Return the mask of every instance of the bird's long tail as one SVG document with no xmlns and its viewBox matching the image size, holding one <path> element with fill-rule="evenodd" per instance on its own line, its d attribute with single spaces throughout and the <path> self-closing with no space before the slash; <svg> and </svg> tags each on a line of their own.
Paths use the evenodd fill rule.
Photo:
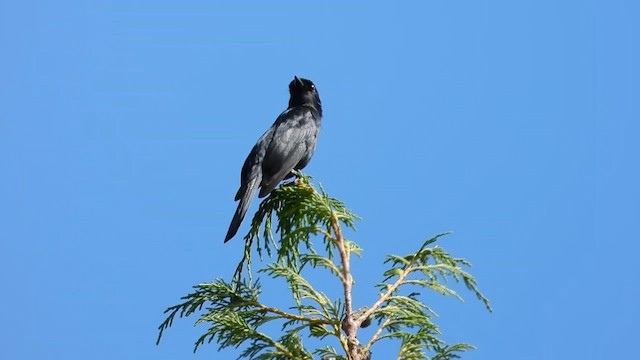
<svg viewBox="0 0 640 360">
<path fill-rule="evenodd" d="M 226 236 L 224 241 L 225 243 L 235 236 L 244 218 L 249 207 L 251 201 L 259 185 L 261 180 L 261 176 L 256 176 L 258 177 L 252 179 L 244 188 L 239 191 L 240 196 L 236 196 L 240 201 L 236 210 L 233 217 Z"/>
</svg>

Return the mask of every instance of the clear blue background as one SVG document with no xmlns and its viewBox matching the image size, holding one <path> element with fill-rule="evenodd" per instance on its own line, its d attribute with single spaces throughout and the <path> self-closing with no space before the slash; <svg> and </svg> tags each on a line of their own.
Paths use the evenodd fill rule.
<svg viewBox="0 0 640 360">
<path fill-rule="evenodd" d="M 164 308 L 173 304 L 196 283 L 230 275 L 241 253 L 241 240 L 222 243 L 232 213 L 241 164 L 257 138 L 287 105 L 287 84 L 295 74 L 315 80 L 323 100 L 325 116 L 317 153 L 306 171 L 363 217 L 353 238 L 365 248 L 363 259 L 354 261 L 357 306 L 372 303 L 384 254 L 413 251 L 426 237 L 448 229 L 456 232 L 442 240 L 444 248 L 475 263 L 472 271 L 496 311 L 490 315 L 468 292 L 464 303 L 430 294 L 424 298 L 442 315 L 438 320 L 447 342 L 467 341 L 479 347 L 465 359 L 635 359 L 640 297 L 638 254 L 640 201 L 638 84 L 640 4 L 632 1 L 428 1 L 412 4 L 313 2 L 3 1 L 0 7 L 0 281 L 1 359 L 233 359 L 238 351 L 228 350 L 218 354 L 213 344 L 191 356 L 192 343 L 204 327 L 192 328 L 192 319 L 177 321 L 158 348 L 154 343 Z M 394 359 L 395 345 L 374 347 L 375 359 Z M 281 294 L 270 293 L 265 300 L 286 306 Z"/>
</svg>

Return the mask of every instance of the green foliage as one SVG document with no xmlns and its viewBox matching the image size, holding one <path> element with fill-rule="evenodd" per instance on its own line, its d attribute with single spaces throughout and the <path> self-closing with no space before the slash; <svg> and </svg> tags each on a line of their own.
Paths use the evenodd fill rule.
<svg viewBox="0 0 640 360">
<path fill-rule="evenodd" d="M 264 250 L 270 258 L 274 248 L 277 253 L 276 262 L 292 267 L 301 266 L 313 261 L 310 257 L 317 255 L 311 240 L 313 235 L 322 235 L 326 253 L 321 259 L 316 257 L 326 267 L 333 263 L 335 246 L 331 239 L 331 223 L 335 218 L 344 225 L 355 230 L 355 221 L 359 218 L 349 210 L 342 202 L 327 195 L 322 188 L 319 193 L 311 184 L 309 177 L 299 173 L 299 177 L 296 181 L 285 183 L 271 193 L 269 197 L 263 200 L 252 220 L 250 231 L 245 237 L 244 257 L 240 262 L 234 276 L 234 280 L 239 280 L 242 276 L 245 264 L 249 268 L 247 273 L 250 277 L 251 253 L 253 245 L 262 260 Z M 354 253 L 359 254 L 362 250 L 354 243 L 348 241 L 348 246 Z M 280 235 L 277 242 L 274 233 L 273 220 L 274 216 L 278 219 L 274 232 Z M 301 257 L 305 257 L 308 261 L 300 262 Z M 301 245 L 307 253 L 301 253 Z"/>
<path fill-rule="evenodd" d="M 244 253 L 230 282 L 220 279 L 194 286 L 194 291 L 182 298 L 183 302 L 167 309 L 167 318 L 159 327 L 158 342 L 176 317 L 185 317 L 198 314 L 196 323 L 208 326 L 207 331 L 196 340 L 194 351 L 205 342 L 216 342 L 220 349 L 231 347 L 244 347 L 238 358 L 255 359 L 313 359 L 315 355 L 322 359 L 351 360 L 365 360 L 373 357 L 371 347 L 380 341 L 396 339 L 400 342 L 400 350 L 397 358 L 402 360 L 425 359 L 441 360 L 458 358 L 460 353 L 474 348 L 466 344 L 448 345 L 440 339 L 440 331 L 432 319 L 435 313 L 420 300 L 419 290 L 428 290 L 462 299 L 447 283 L 451 280 L 462 283 L 491 311 L 489 301 L 479 292 L 475 279 L 463 269 L 471 265 L 466 260 L 453 257 L 437 245 L 431 246 L 446 234 L 440 234 L 428 240 L 414 253 L 403 256 L 389 255 L 384 263 L 389 267 L 383 274 L 383 281 L 377 285 L 382 295 L 369 306 L 356 311 L 351 308 L 351 275 L 349 269 L 351 253 L 359 255 L 362 250 L 357 244 L 344 238 L 341 229 L 346 226 L 353 229 L 357 217 L 338 200 L 330 197 L 322 189 L 318 192 L 306 176 L 300 174 L 296 181 L 283 184 L 261 203 L 252 221 L 250 230 L 245 239 Z M 259 300 L 262 291 L 259 280 L 255 280 L 251 269 L 253 252 L 259 256 L 262 266 L 256 274 L 287 283 L 294 303 L 287 311 L 266 305 Z M 333 300 L 313 286 L 303 275 L 303 269 L 323 269 L 343 283 L 344 297 Z M 337 339 L 341 350 L 328 346 L 312 350 L 307 349 L 303 343 L 303 336 L 321 339 Z M 366 344 L 357 340 L 357 330 L 370 324 L 372 318 L 377 322 L 377 331 Z M 280 337 L 275 337 L 264 332 L 270 323 L 280 325 Z"/>
</svg>

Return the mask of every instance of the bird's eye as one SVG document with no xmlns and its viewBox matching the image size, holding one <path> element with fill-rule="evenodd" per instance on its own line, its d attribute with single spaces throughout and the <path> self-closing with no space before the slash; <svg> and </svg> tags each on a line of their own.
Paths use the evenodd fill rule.
<svg viewBox="0 0 640 360">
<path fill-rule="evenodd" d="M 310 90 L 315 90 L 316 88 L 314 84 L 311 84 L 310 88 L 312 89 Z"/>
</svg>

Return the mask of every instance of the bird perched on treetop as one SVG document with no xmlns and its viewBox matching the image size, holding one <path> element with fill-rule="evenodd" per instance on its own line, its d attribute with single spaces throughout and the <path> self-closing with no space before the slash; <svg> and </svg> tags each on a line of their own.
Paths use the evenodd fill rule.
<svg viewBox="0 0 640 360">
<path fill-rule="evenodd" d="M 309 162 L 315 150 L 321 124 L 322 110 L 320 98 L 316 88 L 312 81 L 295 76 L 289 85 L 290 98 L 288 107 L 276 120 L 273 124 L 258 140 L 245 161 L 241 173 L 241 182 L 240 187 L 235 197 L 236 201 L 240 200 L 225 238 L 225 242 L 229 241 L 237 232 L 249 206 L 251 200 L 256 190 L 260 187 L 259 199 L 271 193 L 281 181 L 294 176 L 293 170 L 302 170 Z"/>
</svg>

